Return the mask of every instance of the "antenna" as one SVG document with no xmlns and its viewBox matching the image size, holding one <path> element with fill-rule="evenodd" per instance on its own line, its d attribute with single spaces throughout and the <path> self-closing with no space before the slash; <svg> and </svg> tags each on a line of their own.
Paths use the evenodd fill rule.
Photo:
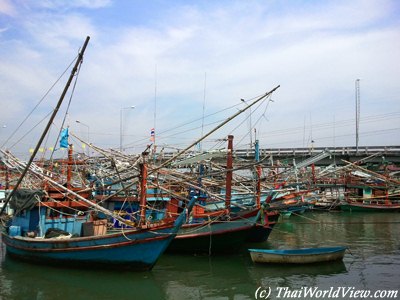
<svg viewBox="0 0 400 300">
<path fill-rule="evenodd" d="M 355 96 L 356 114 L 356 156 L 358 153 L 359 136 L 359 132 L 360 114 L 360 79 L 356 79 L 355 84 Z"/>
<path fill-rule="evenodd" d="M 152 137 L 153 141 L 154 152 L 156 148 L 156 122 L 157 104 L 157 63 L 155 66 L 155 87 L 154 104 L 154 124 L 153 128 L 154 128 Z"/>
<path fill-rule="evenodd" d="M 206 93 L 206 80 L 207 78 L 206 73 L 205 71 L 204 84 L 203 99 L 202 116 L 202 125 L 201 136 L 203 136 L 204 132 L 204 121 L 205 109 Z M 199 149 L 200 147 L 200 151 L 202 151 L 202 142 L 200 142 Z"/>
</svg>

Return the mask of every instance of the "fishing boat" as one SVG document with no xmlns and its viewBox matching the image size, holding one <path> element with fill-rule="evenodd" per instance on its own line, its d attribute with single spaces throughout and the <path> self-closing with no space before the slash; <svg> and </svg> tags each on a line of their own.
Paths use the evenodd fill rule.
<svg viewBox="0 0 400 300">
<path fill-rule="evenodd" d="M 6 246 L 7 254 L 26 260 L 34 261 L 39 263 L 54 264 L 65 266 L 78 265 L 76 266 L 112 267 L 125 268 L 137 270 L 150 270 L 175 236 L 180 227 L 185 222 L 185 213 L 183 213 L 172 223 L 167 223 L 161 226 L 123 230 L 116 232 L 106 232 L 105 227 L 101 230 L 102 234 L 91 236 L 78 236 L 76 237 L 69 232 L 51 238 L 41 237 L 30 237 L 22 236 L 21 227 L 15 225 L 11 225 L 6 232 L 2 232 L 2 241 Z M 73 225 L 78 226 L 76 220 Z M 82 222 L 83 224 L 87 225 L 87 222 Z"/>
<path fill-rule="evenodd" d="M 186 214 L 197 200 L 193 197 L 177 218 L 169 218 L 153 223 L 146 219 L 146 198 L 148 171 L 145 159 L 147 153 L 143 153 L 143 157 L 140 166 L 140 216 L 137 223 L 129 222 L 98 204 L 90 198 L 92 189 L 80 189 L 73 186 L 68 175 L 66 183 L 56 181 L 49 170 L 45 170 L 33 162 L 34 158 L 47 134 L 62 103 L 64 97 L 83 59 L 83 54 L 89 41 L 88 36 L 79 54 L 68 81 L 60 98 L 28 162 L 22 162 L 8 152 L 2 151 L 3 155 L 22 171 L 18 181 L 3 203 L 0 213 L 5 225 L 1 227 L 2 241 L 5 245 L 7 254 L 20 259 L 46 264 L 55 264 L 59 266 L 89 266 L 127 268 L 137 270 L 150 270 L 175 236 L 179 229 L 186 220 Z M 34 178 L 40 188 L 20 188 L 24 177 L 29 173 Z M 126 228 L 108 228 L 109 221 L 115 219 L 126 225 Z M 14 210 L 13 218 L 2 214 L 9 203 Z M 69 171 L 73 164 L 69 162 Z"/>
<path fill-rule="evenodd" d="M 209 254 L 213 254 L 232 253 L 238 251 L 251 234 L 259 217 L 260 217 L 259 210 L 254 210 L 243 215 L 227 219 L 228 215 L 222 215 L 221 218 L 213 218 L 207 221 L 203 221 L 199 223 L 189 223 L 183 225 L 174 239 L 166 251 L 173 253 L 179 252 L 182 253 Z"/>
<path fill-rule="evenodd" d="M 351 172 L 346 179 L 346 198 L 340 205 L 341 210 L 355 212 L 393 212 L 400 211 L 400 195 L 399 182 L 395 180 L 362 168 L 362 171 L 359 170 Z"/>
<path fill-rule="evenodd" d="M 274 209 L 270 210 L 263 207 L 261 211 L 259 220 L 257 221 L 255 225 L 251 230 L 245 242 L 251 242 L 256 243 L 263 242 L 267 241 L 270 235 L 280 216 L 280 212 Z"/>
<path fill-rule="evenodd" d="M 304 264 L 326 262 L 331 261 L 342 260 L 344 256 L 347 247 L 338 246 L 336 247 L 306 248 L 298 249 L 269 250 L 267 249 L 248 249 L 250 253 L 252 261 L 256 263 L 267 263 L 300 264 Z"/>
<path fill-rule="evenodd" d="M 233 173 L 232 169 L 233 157 L 233 135 L 228 135 L 227 166 L 224 195 L 225 197 L 225 207 L 214 211 L 207 212 L 203 207 L 195 206 L 192 218 L 187 224 L 183 225 L 177 235 L 168 248 L 168 252 L 206 253 L 210 254 L 235 252 L 243 245 L 260 217 L 261 212 L 260 208 L 256 208 L 246 211 L 240 210 L 236 212 L 232 212 L 231 208 L 232 200 L 232 179 Z"/>
<path fill-rule="evenodd" d="M 342 211 L 359 212 L 396 212 L 400 211 L 400 204 L 387 203 L 387 201 L 385 204 L 385 201 L 364 200 L 362 201 L 351 201 L 340 204 L 340 208 Z"/>
<path fill-rule="evenodd" d="M 116 267 L 137 270 L 151 270 L 158 259 L 176 235 L 179 229 L 186 220 L 187 211 L 191 209 L 197 197 L 193 197 L 185 209 L 181 212 L 177 218 L 165 218 L 152 223 L 146 218 L 147 164 L 141 163 L 141 173 L 140 190 L 145 192 L 140 194 L 140 216 L 135 223 L 124 219 L 110 211 L 83 197 L 85 193 L 68 188 L 50 178 L 45 176 L 39 166 L 32 164 L 31 172 L 45 180 L 49 186 L 59 189 L 58 194 L 53 191 L 49 200 L 49 193 L 42 190 L 22 189 L 15 190 L 9 205 L 15 210 L 15 215 L 2 230 L 2 240 L 9 255 L 25 260 L 61 266 L 71 266 L 76 265 L 112 268 Z M 121 228 L 109 227 L 116 219 L 126 226 Z"/>
</svg>

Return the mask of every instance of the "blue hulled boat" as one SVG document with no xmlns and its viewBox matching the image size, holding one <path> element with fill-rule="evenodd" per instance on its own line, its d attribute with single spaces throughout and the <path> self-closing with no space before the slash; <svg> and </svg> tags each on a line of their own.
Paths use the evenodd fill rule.
<svg viewBox="0 0 400 300">
<path fill-rule="evenodd" d="M 72 165 L 72 146 L 68 142 L 68 127 L 61 131 L 60 147 L 69 148 L 69 157 L 67 175 L 67 182 L 53 180 L 50 170 L 43 169 L 33 163 L 34 158 L 46 137 L 71 83 L 76 74 L 83 59 L 83 55 L 90 38 L 87 37 L 75 63 L 63 92 L 28 162 L 23 163 L 9 153 L 2 150 L 3 155 L 22 173 L 12 191 L 7 196 L 0 210 L 1 226 L 2 241 L 6 246 L 7 254 L 21 259 L 45 263 L 53 263 L 59 266 L 86 265 L 106 267 L 120 267 L 139 270 L 147 270 L 151 269 L 172 240 L 185 220 L 187 210 L 192 207 L 197 198 L 193 197 L 187 206 L 176 219 L 169 218 L 156 222 L 150 222 L 146 217 L 147 166 L 145 162 L 145 152 L 140 165 L 140 215 L 135 222 L 129 222 L 113 212 L 96 203 L 92 197 L 91 188 L 83 187 L 74 187 L 71 181 Z M 36 189 L 21 189 L 22 181 L 29 171 L 36 183 Z M 115 219 L 125 224 L 126 228 L 107 228 Z M 14 211 L 14 216 L 9 220 L 7 215 L 3 215 L 9 202 Z"/>
<path fill-rule="evenodd" d="M 140 195 L 141 216 L 137 224 L 123 219 L 57 183 L 49 178 L 45 178 L 48 182 L 67 192 L 68 196 L 60 201 L 47 201 L 42 190 L 15 190 L 10 203 L 16 214 L 2 230 L 2 241 L 6 246 L 7 254 L 25 260 L 69 266 L 76 265 L 81 266 L 86 265 L 106 267 L 119 267 L 137 270 L 150 270 L 175 237 L 178 231 L 186 220 L 187 211 L 191 209 L 197 197 L 192 197 L 187 206 L 176 219 L 168 218 L 152 223 L 146 219 L 146 193 Z M 147 181 L 147 167 L 144 162 L 141 166 L 141 190 L 146 191 Z M 107 228 L 107 223 L 111 223 L 110 216 L 114 222 L 115 218 L 126 225 L 120 228 Z M 93 219 L 93 211 L 91 206 L 101 211 L 102 219 Z M 68 214 L 67 211 L 76 211 L 75 215 Z"/>
<path fill-rule="evenodd" d="M 140 270 L 150 270 L 174 238 L 178 230 L 185 221 L 185 212 L 183 212 L 175 221 L 152 227 L 150 226 L 142 228 L 128 229 L 122 229 L 118 232 L 113 231 L 103 234 L 92 236 L 85 236 L 61 235 L 51 238 L 22 236 L 19 226 L 10 226 L 7 231 L 2 232 L 2 241 L 6 246 L 7 254 L 18 257 L 25 260 L 29 260 L 44 263 L 54 263 L 60 265 L 86 265 L 106 267 L 119 267 Z"/>
</svg>

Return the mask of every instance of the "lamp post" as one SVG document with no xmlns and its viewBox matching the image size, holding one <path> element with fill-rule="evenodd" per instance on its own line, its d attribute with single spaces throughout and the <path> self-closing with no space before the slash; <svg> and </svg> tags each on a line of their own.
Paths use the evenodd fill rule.
<svg viewBox="0 0 400 300">
<path fill-rule="evenodd" d="M 120 152 L 122 152 L 123 136 L 123 111 L 127 109 L 135 109 L 135 106 L 131 105 L 133 106 L 125 107 L 121 108 L 120 111 Z"/>
<path fill-rule="evenodd" d="M 87 143 L 90 144 L 90 127 L 86 124 L 78 120 L 76 120 L 76 123 L 83 125 L 83 126 L 87 127 L 87 131 L 88 137 Z M 90 150 L 88 148 L 88 154 L 90 154 Z"/>
</svg>

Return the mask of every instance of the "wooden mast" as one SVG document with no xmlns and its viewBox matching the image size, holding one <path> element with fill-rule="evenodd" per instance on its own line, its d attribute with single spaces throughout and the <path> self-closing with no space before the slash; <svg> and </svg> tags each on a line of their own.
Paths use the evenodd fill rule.
<svg viewBox="0 0 400 300">
<path fill-rule="evenodd" d="M 260 208 L 261 206 L 261 180 L 262 170 L 261 165 L 257 165 L 256 167 L 257 175 L 256 193 L 256 208 Z"/>
<path fill-rule="evenodd" d="M 145 155 L 147 154 L 143 154 L 143 161 L 140 165 L 140 222 L 142 226 L 142 227 L 146 225 L 146 218 L 147 190 L 147 178 L 148 172 L 147 165 L 145 159 Z"/>
<path fill-rule="evenodd" d="M 256 138 L 255 143 L 255 160 L 258 164 L 256 166 L 257 183 L 256 184 L 256 208 L 260 208 L 261 206 L 261 181 L 262 169 L 260 164 L 259 143 L 259 142 Z"/>
<path fill-rule="evenodd" d="M 231 199 L 232 184 L 232 180 L 233 170 L 232 172 L 233 166 L 233 135 L 229 135 L 228 138 L 228 143 L 227 164 L 226 182 L 225 195 L 225 207 L 230 213 Z"/>
<path fill-rule="evenodd" d="M 71 189 L 72 187 L 71 183 L 72 179 L 72 174 L 73 156 L 73 150 L 72 145 L 69 145 L 68 152 L 67 172 L 67 189 Z"/>
</svg>

